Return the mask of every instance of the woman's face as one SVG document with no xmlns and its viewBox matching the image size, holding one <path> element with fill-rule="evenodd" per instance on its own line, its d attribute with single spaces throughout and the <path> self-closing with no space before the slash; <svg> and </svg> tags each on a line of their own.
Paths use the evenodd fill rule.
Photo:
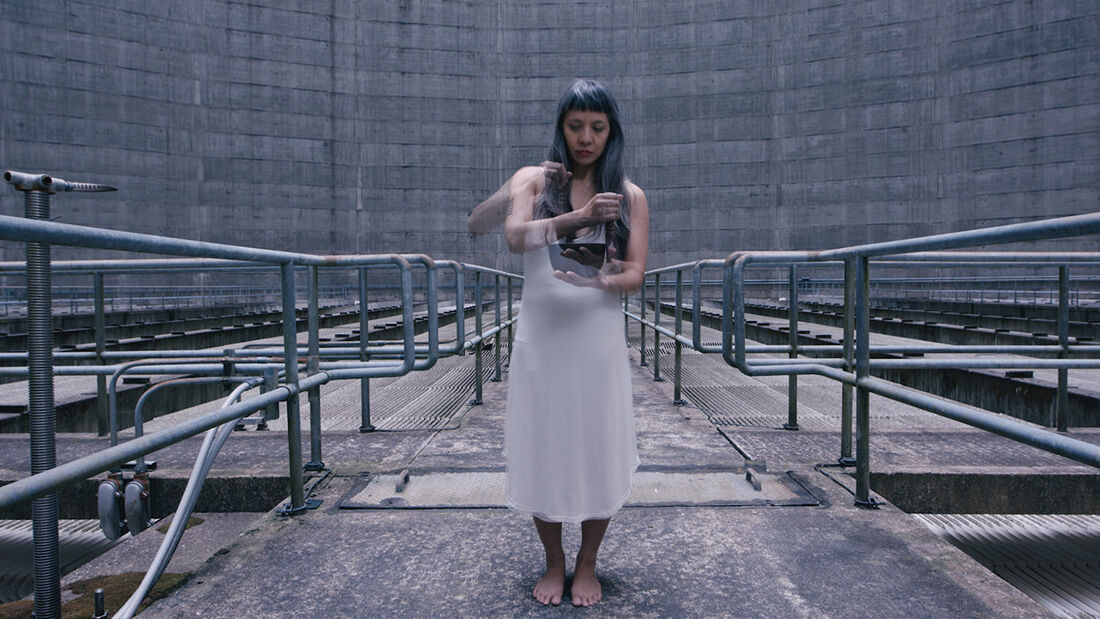
<svg viewBox="0 0 1100 619">
<path fill-rule="evenodd" d="M 575 165 L 588 166 L 593 165 L 602 154 L 606 145 L 610 129 L 610 125 L 606 114 L 602 112 L 573 110 L 566 113 L 561 123 L 570 157 Z"/>
</svg>

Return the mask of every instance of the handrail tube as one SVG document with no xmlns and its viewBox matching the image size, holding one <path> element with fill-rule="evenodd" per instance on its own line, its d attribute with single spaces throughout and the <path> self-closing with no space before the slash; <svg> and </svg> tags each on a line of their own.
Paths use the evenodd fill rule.
<svg viewBox="0 0 1100 619">
<path fill-rule="evenodd" d="M 135 437 L 144 436 L 144 417 L 143 410 L 149 399 L 156 393 L 164 389 L 175 386 L 201 384 L 235 382 L 249 382 L 257 380 L 252 377 L 187 377 L 168 380 L 153 385 L 144 391 L 135 405 L 134 412 L 134 426 Z M 137 459 L 136 472 L 143 473 L 147 470 L 143 455 Z"/>
<path fill-rule="evenodd" d="M 90 477 L 128 461 L 179 442 L 216 426 L 295 396 L 303 389 L 313 384 L 323 384 L 329 377 L 323 372 L 303 379 L 297 388 L 284 384 L 273 390 L 227 408 L 214 411 L 169 427 L 163 430 L 110 447 L 35 475 L 21 479 L 0 488 L 0 510 L 9 508 L 17 504 L 60 489 L 74 481 Z"/>
<path fill-rule="evenodd" d="M 923 409 L 977 428 L 989 431 L 1004 437 L 1031 445 L 1100 469 L 1100 446 L 1051 432 L 1016 421 L 1006 419 L 996 414 L 944 400 L 873 377 L 866 377 L 858 380 L 858 385 L 876 394 Z"/>
<path fill-rule="evenodd" d="M 54 222 L 29 220 L 16 217 L 0 215 L 0 239 L 5 240 L 42 242 L 60 245 L 70 245 L 90 248 L 185 256 L 251 262 L 327 266 L 358 266 L 372 264 L 382 265 L 392 263 L 392 254 L 337 256 L 322 256 L 182 239 Z"/>
<path fill-rule="evenodd" d="M 923 250 L 943 250 L 958 247 L 995 244 L 1034 240 L 1038 238 L 1051 239 L 1100 232 L 1100 212 L 971 230 L 853 246 L 816 252 L 814 260 L 834 260 L 859 256 L 868 257 L 885 256 Z"/>
<path fill-rule="evenodd" d="M 232 431 L 235 424 L 227 422 L 217 428 L 208 431 L 196 459 L 190 476 L 168 531 L 142 581 L 134 592 L 114 616 L 119 619 L 128 619 L 132 617 L 152 586 L 164 572 L 181 539 L 200 492 L 216 456 Z M 258 385 L 264 381 L 253 378 L 236 387 L 223 402 L 222 409 L 239 400 L 245 391 Z"/>
</svg>

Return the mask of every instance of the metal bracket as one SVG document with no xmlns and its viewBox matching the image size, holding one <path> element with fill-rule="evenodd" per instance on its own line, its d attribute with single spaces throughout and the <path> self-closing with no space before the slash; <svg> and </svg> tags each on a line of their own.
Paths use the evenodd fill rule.
<svg viewBox="0 0 1100 619">
<path fill-rule="evenodd" d="M 303 467 L 303 471 L 321 471 L 326 467 L 322 461 L 308 461 Z"/>
<path fill-rule="evenodd" d="M 755 491 L 761 491 L 762 487 L 760 479 L 757 472 L 752 468 L 746 468 L 745 474 L 745 478 L 752 486 Z"/>
<path fill-rule="evenodd" d="M 800 429 L 797 423 L 793 424 L 789 423 L 784 423 L 782 426 L 783 429 L 791 431 L 797 431 Z"/>
<path fill-rule="evenodd" d="M 299 514 L 309 510 L 317 509 L 322 503 L 323 499 L 306 499 L 303 505 L 296 508 L 289 504 L 283 504 L 285 505 L 274 513 L 280 516 L 291 516 Z"/>
<path fill-rule="evenodd" d="M 856 459 L 853 457 L 839 457 L 837 460 L 838 464 L 843 467 L 852 467 L 856 465 Z"/>
<path fill-rule="evenodd" d="M 408 469 L 405 469 L 400 472 L 398 476 L 398 480 L 395 485 L 395 492 L 402 493 L 405 488 L 409 482 L 410 478 L 410 473 Z"/>
<path fill-rule="evenodd" d="M 868 497 L 868 501 L 862 501 L 857 498 L 854 501 L 854 505 L 859 508 L 871 510 L 875 510 L 879 509 L 880 503 L 873 497 Z"/>
</svg>

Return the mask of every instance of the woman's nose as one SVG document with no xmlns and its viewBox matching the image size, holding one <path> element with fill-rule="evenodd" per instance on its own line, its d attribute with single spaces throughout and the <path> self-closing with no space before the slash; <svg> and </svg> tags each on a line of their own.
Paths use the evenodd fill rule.
<svg viewBox="0 0 1100 619">
<path fill-rule="evenodd" d="M 590 130 L 585 130 L 581 132 L 580 140 L 582 144 L 590 144 L 592 141 L 592 134 Z"/>
</svg>

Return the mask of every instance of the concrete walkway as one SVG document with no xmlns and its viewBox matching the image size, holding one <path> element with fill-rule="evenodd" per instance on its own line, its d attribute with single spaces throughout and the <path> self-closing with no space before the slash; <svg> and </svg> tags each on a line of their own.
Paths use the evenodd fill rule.
<svg viewBox="0 0 1100 619">
<path fill-rule="evenodd" d="M 329 616 L 505 616 L 574 613 L 614 616 L 904 616 L 937 617 L 982 616 L 1030 617 L 1045 614 L 1039 606 L 929 531 L 915 519 L 887 504 L 874 512 L 855 508 L 843 473 L 828 476 L 814 469 L 814 460 L 783 459 L 783 469 L 768 471 L 790 479 L 814 498 L 809 506 L 712 506 L 626 507 L 615 517 L 603 548 L 599 569 L 605 600 L 593 609 L 575 609 L 567 598 L 561 607 L 541 607 L 530 593 L 541 572 L 542 552 L 529 519 L 505 509 L 341 509 L 351 495 L 363 488 L 364 475 L 409 468 L 414 477 L 435 470 L 501 469 L 505 383 L 487 383 L 484 405 L 468 409 L 458 430 L 331 437 L 326 459 L 334 471 L 315 489 L 322 508 L 291 518 L 268 515 L 255 520 L 234 542 L 203 565 L 184 587 L 143 614 L 148 617 Z M 669 383 L 656 383 L 635 363 L 635 395 L 639 445 L 645 470 L 740 470 L 744 457 L 697 409 L 671 406 Z M 567 554 L 578 547 L 577 527 L 566 527 Z"/>
</svg>

